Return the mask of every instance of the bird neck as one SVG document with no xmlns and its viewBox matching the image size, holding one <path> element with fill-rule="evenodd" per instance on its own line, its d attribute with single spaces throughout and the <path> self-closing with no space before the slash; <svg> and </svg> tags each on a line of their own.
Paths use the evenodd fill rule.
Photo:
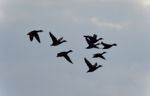
<svg viewBox="0 0 150 96">
<path fill-rule="evenodd" d="M 72 50 L 69 50 L 68 53 L 72 52 Z"/>
<path fill-rule="evenodd" d="M 105 52 L 101 53 L 103 54 L 107 53 Z"/>
<path fill-rule="evenodd" d="M 115 44 L 115 43 L 111 45 L 113 46 L 118 46 Z"/>
</svg>

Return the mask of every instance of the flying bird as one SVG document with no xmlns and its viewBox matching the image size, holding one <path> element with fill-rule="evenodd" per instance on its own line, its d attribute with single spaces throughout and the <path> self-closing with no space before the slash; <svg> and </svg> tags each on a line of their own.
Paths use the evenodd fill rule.
<svg viewBox="0 0 150 96">
<path fill-rule="evenodd" d="M 34 30 L 30 32 L 26 35 L 29 35 L 30 40 L 32 43 L 33 39 L 34 37 L 40 44 L 40 39 L 38 34 L 39 32 L 43 32 L 43 30 Z"/>
<path fill-rule="evenodd" d="M 116 43 L 112 44 L 108 44 L 103 42 L 100 43 L 104 46 L 103 47 L 102 49 L 108 49 L 114 46 L 118 46 L 117 45 Z"/>
<path fill-rule="evenodd" d="M 86 58 L 84 58 L 85 62 L 87 65 L 89 69 L 87 72 L 88 73 L 89 72 L 93 72 L 97 69 L 103 66 L 101 65 L 97 65 L 97 64 L 96 62 L 93 66 Z"/>
<path fill-rule="evenodd" d="M 95 34 L 92 35 L 94 36 L 85 35 L 84 37 L 89 39 L 92 43 L 95 43 L 99 41 L 99 40 L 103 40 L 103 38 L 97 38 L 97 35 Z"/>
<path fill-rule="evenodd" d="M 98 45 L 99 45 L 101 44 L 97 43 L 96 44 L 92 42 L 87 38 L 85 38 L 88 44 L 88 47 L 86 49 L 96 48 L 99 49 Z"/>
<path fill-rule="evenodd" d="M 108 52 L 103 52 L 101 53 L 97 53 L 93 55 L 93 58 L 100 58 L 106 60 L 106 58 L 102 55 Z"/>
<path fill-rule="evenodd" d="M 68 42 L 67 41 L 62 39 L 64 38 L 62 37 L 58 39 L 50 32 L 49 33 L 49 34 L 52 40 L 52 42 L 51 46 L 56 46 L 64 42 Z"/>
<path fill-rule="evenodd" d="M 57 57 L 63 57 L 69 62 L 73 64 L 73 63 L 68 55 L 68 53 L 72 52 L 74 51 L 71 50 L 67 51 L 61 52 L 57 54 Z"/>
</svg>

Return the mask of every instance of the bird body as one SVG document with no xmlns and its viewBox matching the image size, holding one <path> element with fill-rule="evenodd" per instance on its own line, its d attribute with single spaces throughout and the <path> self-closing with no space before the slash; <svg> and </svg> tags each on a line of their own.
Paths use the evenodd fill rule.
<svg viewBox="0 0 150 96">
<path fill-rule="evenodd" d="M 39 32 L 43 32 L 43 30 L 34 30 L 30 32 L 26 35 L 29 35 L 30 40 L 32 43 L 33 39 L 34 38 L 40 43 L 41 42 L 38 34 Z"/>
<path fill-rule="evenodd" d="M 102 55 L 106 53 L 107 52 L 105 52 L 101 53 L 97 53 L 93 55 L 93 58 L 101 58 L 105 60 L 107 59 Z"/>
<path fill-rule="evenodd" d="M 50 32 L 49 33 L 49 34 L 52 40 L 52 42 L 51 46 L 55 46 L 59 45 L 64 42 L 68 42 L 67 41 L 62 39 L 64 38 L 62 37 L 58 39 Z"/>
<path fill-rule="evenodd" d="M 100 48 L 96 45 L 99 45 L 99 43 L 95 44 L 91 44 L 87 47 L 86 48 L 86 49 L 90 49 L 94 48 L 98 49 Z"/>
<path fill-rule="evenodd" d="M 73 64 L 73 63 L 68 55 L 68 53 L 72 52 L 74 51 L 71 50 L 67 51 L 61 52 L 57 54 L 57 57 L 63 57 L 68 61 Z"/>
<path fill-rule="evenodd" d="M 96 62 L 93 66 L 86 58 L 84 58 L 85 62 L 87 65 L 89 69 L 87 72 L 88 73 L 89 72 L 93 72 L 99 68 L 103 66 L 101 65 L 97 65 L 97 64 Z"/>
<path fill-rule="evenodd" d="M 85 49 L 89 49 L 94 48 L 98 49 L 100 48 L 96 45 L 99 45 L 99 43 L 96 44 L 92 42 L 87 38 L 85 38 L 88 44 L 88 47 Z"/>
</svg>

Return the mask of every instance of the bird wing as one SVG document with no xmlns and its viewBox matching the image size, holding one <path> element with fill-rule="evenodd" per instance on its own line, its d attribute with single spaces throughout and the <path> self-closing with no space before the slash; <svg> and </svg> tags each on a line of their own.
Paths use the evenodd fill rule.
<svg viewBox="0 0 150 96">
<path fill-rule="evenodd" d="M 51 37 L 53 42 L 56 42 L 57 40 L 57 39 L 50 31 L 49 33 L 50 37 Z"/>
<path fill-rule="evenodd" d="M 91 45 L 92 44 L 90 40 L 88 39 L 90 38 L 85 38 L 88 44 Z"/>
<path fill-rule="evenodd" d="M 63 40 L 63 37 L 62 37 L 57 40 L 59 41 Z"/>
<path fill-rule="evenodd" d="M 91 38 L 91 36 L 85 35 L 83 36 L 86 38 Z"/>
<path fill-rule="evenodd" d="M 29 35 L 30 41 L 33 41 L 33 35 Z"/>
<path fill-rule="evenodd" d="M 40 39 L 38 34 L 34 34 L 36 35 L 34 36 L 39 43 L 40 43 Z"/>
<path fill-rule="evenodd" d="M 84 57 L 85 62 L 90 69 L 92 66 L 92 64 L 85 58 Z"/>
<path fill-rule="evenodd" d="M 68 61 L 73 64 L 73 63 L 68 55 L 65 55 L 64 58 Z"/>
<path fill-rule="evenodd" d="M 93 39 L 97 40 L 97 35 L 95 33 L 93 36 Z"/>
<path fill-rule="evenodd" d="M 107 59 L 103 56 L 99 57 L 105 60 Z"/>
<path fill-rule="evenodd" d="M 89 40 L 87 41 L 93 41 L 93 39 L 96 39 L 94 37 L 90 36 L 83 36 L 87 39 Z"/>
</svg>

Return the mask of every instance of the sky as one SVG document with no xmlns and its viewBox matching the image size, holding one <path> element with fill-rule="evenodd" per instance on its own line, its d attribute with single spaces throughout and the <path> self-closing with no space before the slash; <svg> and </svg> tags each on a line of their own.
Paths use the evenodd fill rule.
<svg viewBox="0 0 150 96">
<path fill-rule="evenodd" d="M 150 0 L 74 0 L 0 0 L 0 50 L 0 96 L 150 96 L 150 46 L 150 26 Z M 92 58 L 93 53 L 104 51 L 99 49 L 93 49 L 89 50 L 85 49 L 87 45 L 82 35 L 91 35 L 96 34 L 100 37 L 104 38 L 103 42 L 110 43 L 117 43 L 119 45 L 108 50 L 104 50 L 108 53 L 104 55 L 107 60 L 95 59 Z M 49 46 L 52 42 L 49 36 L 48 32 L 51 32 L 58 37 L 63 36 L 68 42 L 56 47 Z M 92 63 L 98 62 L 97 63 L 104 66 L 92 73 L 86 73 L 88 68 L 84 61 L 84 56 Z M 35 39 L 31 43 L 26 33 L 34 30 L 40 30 L 41 28 L 44 32 L 39 34 L 41 39 L 41 45 Z M 74 50 L 69 55 L 74 64 L 70 64 L 62 58 L 56 58 L 57 53 L 70 50 Z"/>
</svg>

